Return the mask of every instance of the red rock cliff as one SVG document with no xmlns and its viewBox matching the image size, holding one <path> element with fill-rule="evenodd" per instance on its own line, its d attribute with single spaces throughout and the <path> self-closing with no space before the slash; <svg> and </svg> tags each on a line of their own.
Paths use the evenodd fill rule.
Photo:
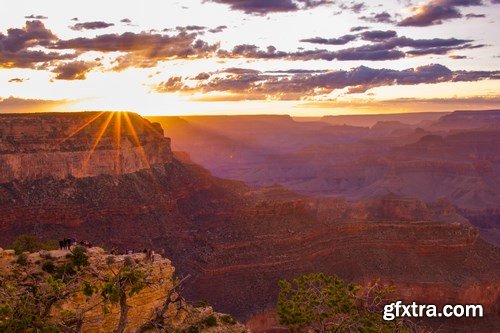
<svg viewBox="0 0 500 333">
<path fill-rule="evenodd" d="M 22 115 L 0 115 L 1 126 L 0 131 L 0 183 L 6 183 L 15 180 L 30 180 L 48 177 L 59 179 L 70 177 L 81 178 L 107 174 L 118 175 L 131 173 L 148 168 L 152 165 L 170 163 L 172 159 L 169 139 L 163 137 L 163 132 L 160 126 L 151 123 L 135 114 L 119 112 L 85 112 L 81 113 L 69 113 Z"/>
</svg>

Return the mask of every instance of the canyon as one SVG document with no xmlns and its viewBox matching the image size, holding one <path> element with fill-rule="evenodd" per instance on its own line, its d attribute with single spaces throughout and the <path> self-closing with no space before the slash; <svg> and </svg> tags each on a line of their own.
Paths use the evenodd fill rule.
<svg viewBox="0 0 500 333">
<path fill-rule="evenodd" d="M 40 239 L 57 239 L 73 235 L 108 248 L 131 249 L 153 248 L 171 259 L 179 276 L 192 275 L 185 291 L 190 302 L 205 299 L 218 311 L 230 313 L 254 325 L 254 331 L 265 330 L 259 323 L 272 321 L 279 280 L 313 272 L 336 274 L 347 280 L 362 282 L 378 280 L 397 286 L 399 298 L 429 303 L 479 303 L 484 305 L 487 318 L 430 322 L 448 332 L 458 327 L 493 332 L 500 320 L 500 249 L 481 237 L 483 230 L 496 230 L 498 214 L 498 133 L 492 124 L 473 133 L 452 133 L 392 123 L 369 128 L 327 124 L 321 121 L 298 122 L 289 117 L 220 117 L 211 122 L 205 118 L 145 118 L 129 113 L 84 113 L 68 114 L 0 115 L 0 246 L 6 246 L 21 234 L 30 234 Z M 439 118 L 432 126 L 444 127 L 448 119 Z M 312 170 L 314 177 L 306 176 Z"/>
<path fill-rule="evenodd" d="M 243 181 L 251 186 L 262 187 L 278 184 L 304 195 L 342 197 L 353 201 L 391 194 L 414 197 L 427 202 L 445 199 L 461 209 L 462 213 L 480 228 L 481 234 L 493 244 L 500 245 L 497 211 L 500 207 L 500 110 L 482 111 L 458 111 L 450 113 L 431 113 L 379 115 L 328 116 L 321 118 L 302 118 L 296 120 L 288 116 L 242 116 L 236 117 L 214 116 L 150 117 L 148 119 L 161 123 L 173 141 L 174 150 L 187 151 L 194 162 L 201 164 L 218 177 Z"/>
</svg>

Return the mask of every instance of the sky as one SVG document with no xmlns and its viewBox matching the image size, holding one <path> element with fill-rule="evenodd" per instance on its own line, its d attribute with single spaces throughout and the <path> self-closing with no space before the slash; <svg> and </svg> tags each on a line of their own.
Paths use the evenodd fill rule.
<svg viewBox="0 0 500 333">
<path fill-rule="evenodd" d="M 384 1 L 304 0 L 209 0 L 87 1 L 83 2 L 24 0 L 9 3 L 0 13 L 0 112 L 86 111 L 93 110 L 132 111 L 145 115 L 266 114 L 289 114 L 295 116 L 461 110 L 500 108 L 500 0 L 388 0 Z"/>
</svg>

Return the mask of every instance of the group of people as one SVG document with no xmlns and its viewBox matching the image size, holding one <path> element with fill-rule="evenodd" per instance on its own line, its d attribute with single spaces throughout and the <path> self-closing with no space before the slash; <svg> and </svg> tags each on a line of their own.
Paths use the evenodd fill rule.
<svg viewBox="0 0 500 333">
<path fill-rule="evenodd" d="M 75 236 L 74 236 L 70 238 L 64 238 L 63 240 L 59 240 L 59 246 L 60 250 L 61 250 L 65 249 L 70 250 L 71 246 L 76 244 L 77 240 Z"/>
<path fill-rule="evenodd" d="M 61 250 L 65 249 L 70 250 L 72 245 L 73 246 L 78 245 L 76 236 L 74 236 L 70 238 L 64 238 L 63 240 L 59 240 L 59 249 Z M 89 241 L 83 240 L 79 242 L 79 245 L 82 246 L 89 248 L 91 248 L 93 246 L 91 242 Z"/>
<path fill-rule="evenodd" d="M 156 252 L 154 250 L 145 248 L 141 251 L 137 251 L 133 249 L 126 250 L 124 253 L 119 251 L 115 246 L 110 250 L 110 254 L 116 255 L 125 254 L 131 255 L 132 254 L 141 253 L 145 254 L 146 260 L 152 262 L 154 262 Z M 89 241 L 83 240 L 78 243 L 76 236 L 69 238 L 65 238 L 59 241 L 59 247 L 61 250 L 65 249 L 70 250 L 71 246 L 80 245 L 88 248 L 92 248 L 93 244 Z M 165 250 L 161 249 L 161 254 L 164 255 Z"/>
</svg>

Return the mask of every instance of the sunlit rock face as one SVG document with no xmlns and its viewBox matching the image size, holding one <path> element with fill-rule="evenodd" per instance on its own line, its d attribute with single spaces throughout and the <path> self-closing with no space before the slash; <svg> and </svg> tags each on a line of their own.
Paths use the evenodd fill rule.
<svg viewBox="0 0 500 333">
<path fill-rule="evenodd" d="M 169 138 L 164 138 L 161 126 L 151 123 L 135 114 L 118 112 L 85 112 L 81 113 L 65 113 L 18 115 L 0 115 L 0 184 L 16 180 L 31 180 L 49 177 L 57 179 L 90 177 L 101 175 L 123 175 L 150 168 L 152 165 L 170 163 L 172 159 Z"/>
<path fill-rule="evenodd" d="M 146 286 L 137 293 L 127 297 L 128 312 L 125 332 L 134 332 L 151 318 L 157 309 L 162 306 L 168 293 L 174 285 L 174 275 L 175 269 L 170 260 L 157 254 L 150 261 L 144 253 L 124 255 L 112 255 L 97 246 L 86 250 L 89 263 L 80 279 L 90 283 L 96 288 L 102 287 L 102 276 L 114 274 L 122 269 L 126 260 L 136 262 L 142 271 L 146 272 L 147 282 Z M 82 289 L 73 293 L 68 297 L 55 302 L 51 309 L 48 320 L 52 323 L 60 323 L 65 313 L 82 313 L 83 322 L 80 332 L 85 333 L 102 333 L 113 332 L 118 325 L 120 314 L 120 307 L 118 303 L 104 303 L 100 293 L 86 295 Z M 26 265 L 21 267 L 15 262 L 18 257 L 13 250 L 4 250 L 0 249 L 0 273 L 3 277 L 8 276 L 9 282 L 18 285 L 24 283 L 27 273 L 48 278 L 49 274 L 43 271 L 42 265 L 49 262 L 56 266 L 70 263 L 69 250 L 57 250 L 26 253 Z M 244 325 L 235 322 L 227 323 L 220 319 L 225 315 L 215 312 L 211 306 L 194 307 L 189 304 L 183 304 L 183 309 L 178 311 L 176 306 L 171 305 L 165 313 L 165 319 L 162 324 L 179 332 L 187 332 L 190 327 L 202 327 L 199 323 L 211 315 L 217 318 L 215 327 L 200 329 L 199 332 L 244 333 L 248 331 Z M 24 272 L 11 276 L 11 272 Z M 106 312 L 102 309 L 106 305 Z M 41 286 L 34 284 L 42 290 Z"/>
</svg>

